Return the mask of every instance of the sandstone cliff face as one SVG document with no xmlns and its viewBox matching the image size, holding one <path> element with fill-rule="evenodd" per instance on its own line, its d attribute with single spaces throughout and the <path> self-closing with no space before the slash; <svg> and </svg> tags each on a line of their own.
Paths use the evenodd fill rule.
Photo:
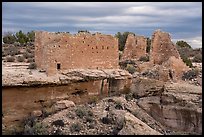
<svg viewBox="0 0 204 137">
<path fill-rule="evenodd" d="M 141 56 L 145 56 L 146 52 L 147 40 L 144 36 L 136 36 L 138 35 L 134 36 L 133 34 L 129 34 L 126 41 L 124 52 L 122 56 L 122 60 L 138 60 Z"/>
<path fill-rule="evenodd" d="M 168 129 L 175 132 L 174 134 L 190 134 L 188 133 L 195 134 L 202 134 L 202 87 L 188 84 L 184 82 L 182 83 L 175 83 L 171 84 L 156 80 L 143 78 L 138 78 L 133 80 L 133 83 L 131 87 L 131 90 L 138 99 L 137 104 L 140 107 L 152 117 Z"/>
<path fill-rule="evenodd" d="M 52 113 L 41 122 L 47 125 L 46 131 L 49 131 L 49 134 L 58 133 L 60 129 L 60 134 L 69 135 L 73 134 L 76 135 L 92 134 L 94 135 L 98 134 L 123 135 L 136 135 L 180 134 L 202 134 L 202 89 L 200 86 L 190 85 L 186 83 L 174 83 L 172 84 L 157 80 L 139 77 L 133 78 L 133 79 L 129 94 L 123 94 L 115 96 L 110 96 L 98 101 L 98 99 L 92 102 L 79 104 L 77 102 L 92 97 L 87 92 L 96 89 L 101 81 L 95 81 L 83 84 L 75 83 L 75 86 L 66 87 L 68 86 L 60 87 L 46 87 L 40 90 L 40 89 L 27 92 L 23 89 L 13 93 L 6 91 L 3 92 L 3 98 L 5 93 L 10 94 L 7 98 L 4 98 L 3 110 L 4 117 L 3 118 L 3 125 L 11 129 L 6 120 L 10 117 L 10 124 L 15 122 L 16 115 L 21 116 L 26 112 L 21 109 L 33 111 L 36 116 L 45 115 L 45 113 L 50 112 Z M 75 124 L 80 125 L 80 131 L 72 131 L 71 128 Z M 63 123 L 63 127 L 52 125 L 56 121 L 60 121 Z M 85 88 L 80 96 L 76 95 L 82 88 Z M 13 109 L 15 104 L 19 109 Z M 76 110 L 81 110 L 81 113 L 76 113 Z M 74 97 L 70 98 L 70 93 Z M 48 88 L 48 92 L 44 90 Z M 17 97 L 17 93 L 21 98 Z M 15 98 L 15 103 L 12 103 Z M 26 102 L 22 103 L 24 99 Z M 78 115 L 80 115 L 85 115 L 82 117 Z M 117 86 L 113 82 L 113 85 Z M 91 115 L 87 115 L 91 112 Z M 25 99 L 29 98 L 29 100 Z"/>
</svg>

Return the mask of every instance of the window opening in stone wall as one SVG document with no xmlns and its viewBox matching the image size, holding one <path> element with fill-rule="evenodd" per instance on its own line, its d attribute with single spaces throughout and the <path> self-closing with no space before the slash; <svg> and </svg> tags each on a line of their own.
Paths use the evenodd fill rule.
<svg viewBox="0 0 204 137">
<path fill-rule="evenodd" d="M 82 42 L 85 43 L 85 41 Z"/>
<path fill-rule="evenodd" d="M 135 42 L 137 45 L 137 40 Z"/>
<path fill-rule="evenodd" d="M 96 45 L 96 49 L 99 49 L 97 47 Z"/>
<path fill-rule="evenodd" d="M 108 49 L 109 49 L 108 45 L 107 48 Z"/>
<path fill-rule="evenodd" d="M 102 49 L 104 49 L 104 46 L 102 46 Z"/>
<path fill-rule="evenodd" d="M 57 46 L 60 47 L 60 45 Z"/>
<path fill-rule="evenodd" d="M 57 63 L 57 70 L 60 70 L 61 68 L 61 64 L 59 63 Z"/>
<path fill-rule="evenodd" d="M 89 47 L 89 44 L 88 45 Z"/>
</svg>

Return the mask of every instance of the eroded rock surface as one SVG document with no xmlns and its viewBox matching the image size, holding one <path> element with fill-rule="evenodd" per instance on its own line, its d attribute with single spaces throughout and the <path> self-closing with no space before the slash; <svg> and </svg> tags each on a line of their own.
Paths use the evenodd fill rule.
<svg viewBox="0 0 204 137">
<path fill-rule="evenodd" d="M 58 85 L 67 84 L 75 82 L 93 80 L 106 79 L 110 78 L 119 79 L 124 79 L 131 78 L 131 76 L 127 71 L 119 69 L 102 69 L 104 70 L 96 69 L 70 69 L 65 71 L 61 71 L 61 73 L 57 74 L 54 76 L 49 76 L 49 77 L 43 72 L 38 72 L 40 71 L 36 69 L 32 70 L 26 68 L 28 68 L 28 63 L 3 63 L 2 66 L 2 86 L 24 86 L 45 85 Z"/>
</svg>

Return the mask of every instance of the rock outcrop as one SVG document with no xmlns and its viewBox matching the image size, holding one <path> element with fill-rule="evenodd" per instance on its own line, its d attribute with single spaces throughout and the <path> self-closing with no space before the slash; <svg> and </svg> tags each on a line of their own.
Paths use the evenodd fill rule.
<svg viewBox="0 0 204 137">
<path fill-rule="evenodd" d="M 157 131 L 156 131 L 148 126 L 148 125 L 143 122 L 132 114 L 130 113 L 126 113 L 125 116 L 125 121 L 126 121 L 124 126 L 120 131 L 118 134 L 121 135 L 163 135 Z"/>
<path fill-rule="evenodd" d="M 163 82 L 163 84 L 157 80 L 142 78 L 138 78 L 133 81 L 134 84 L 132 85 L 131 90 L 134 94 L 134 96 L 138 98 L 137 104 L 151 116 L 157 121 L 171 131 L 180 134 L 184 133 L 189 134 L 189 133 L 200 134 L 202 133 L 202 87 L 200 86 L 191 85 L 185 82 L 173 83 L 172 84 Z M 173 132 L 170 133 L 173 134 Z"/>
<path fill-rule="evenodd" d="M 127 79 L 132 77 L 126 70 L 118 69 L 70 69 L 65 71 L 61 71 L 61 73 L 53 76 L 48 76 L 43 72 L 39 72 L 39 70 L 35 69 L 33 70 L 27 69 L 28 65 L 28 63 L 21 64 L 15 63 L 3 63 L 2 66 L 2 86 L 26 86 L 47 85 L 56 85 L 69 84 L 75 82 L 84 81 L 95 80 L 110 79 L 108 78 L 119 79 Z"/>
</svg>

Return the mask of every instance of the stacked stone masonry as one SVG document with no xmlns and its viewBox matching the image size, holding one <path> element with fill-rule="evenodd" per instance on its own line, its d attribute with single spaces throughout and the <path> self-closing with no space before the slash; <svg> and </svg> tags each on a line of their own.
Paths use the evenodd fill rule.
<svg viewBox="0 0 204 137">
<path fill-rule="evenodd" d="M 47 75 L 55 75 L 58 71 L 62 71 L 68 69 L 115 69 L 119 68 L 118 64 L 119 60 L 118 51 L 118 39 L 110 35 L 105 35 L 98 33 L 92 34 L 83 32 L 73 35 L 66 33 L 61 33 L 57 34 L 44 31 L 35 31 L 35 60 L 38 68 L 46 71 Z"/>
<path fill-rule="evenodd" d="M 136 34 L 136 36 L 132 34 L 129 34 L 126 41 L 124 52 L 122 58 L 122 60 L 138 60 L 141 56 L 145 56 L 146 55 L 147 39 L 143 36 L 137 36 Z"/>
<path fill-rule="evenodd" d="M 157 30 L 153 33 L 152 38 L 150 54 L 150 61 L 151 63 L 157 65 L 161 65 L 168 69 L 166 71 L 162 70 L 161 75 L 162 73 L 166 75 L 166 77 L 172 77 L 169 79 L 177 80 L 175 79 L 181 79 L 183 72 L 184 72 L 190 69 L 189 68 L 182 60 L 176 47 L 171 40 L 170 34 L 165 32 L 159 31 L 161 30 Z M 164 78 L 163 76 L 163 79 L 168 79 L 170 78 Z M 167 80 L 163 80 L 165 81 Z"/>
<path fill-rule="evenodd" d="M 180 57 L 179 53 L 176 48 L 176 47 L 171 40 L 171 38 L 169 34 L 170 33 L 163 32 L 159 30 L 157 30 L 153 33 L 152 38 L 152 43 L 151 41 L 152 46 L 151 47 L 150 60 L 153 64 L 157 64 L 161 65 L 162 63 L 167 61 L 171 56 L 175 56 L 175 58 L 180 59 Z"/>
</svg>

